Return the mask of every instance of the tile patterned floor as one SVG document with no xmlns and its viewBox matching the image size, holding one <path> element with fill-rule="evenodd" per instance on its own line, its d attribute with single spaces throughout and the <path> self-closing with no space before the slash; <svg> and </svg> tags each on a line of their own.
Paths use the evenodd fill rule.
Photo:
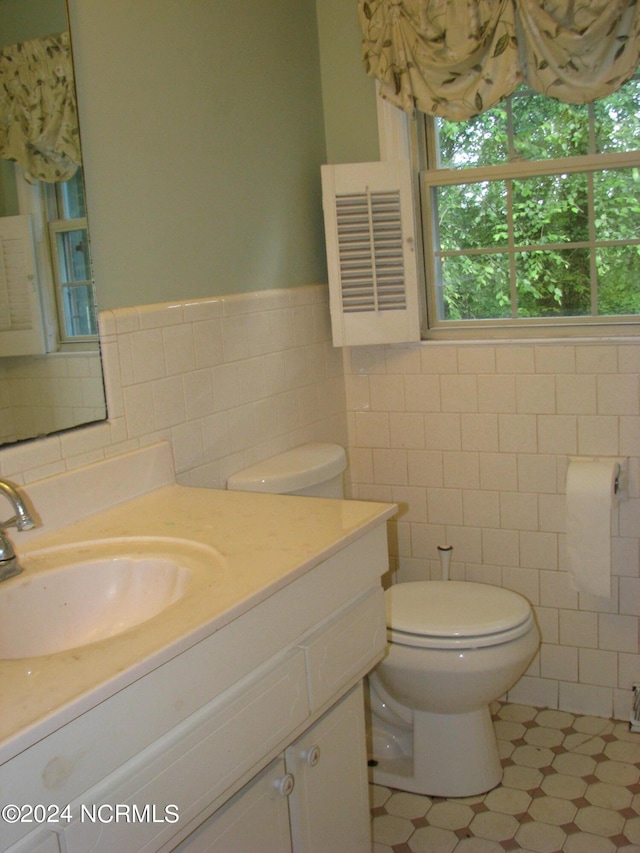
<svg viewBox="0 0 640 853">
<path fill-rule="evenodd" d="M 372 785 L 374 853 L 501 853 L 514 850 L 523 853 L 640 853 L 640 734 L 631 732 L 627 723 L 520 705 L 496 703 L 492 708 L 504 770 L 503 784 L 487 794 L 463 799 L 445 799 L 405 793 Z"/>
</svg>

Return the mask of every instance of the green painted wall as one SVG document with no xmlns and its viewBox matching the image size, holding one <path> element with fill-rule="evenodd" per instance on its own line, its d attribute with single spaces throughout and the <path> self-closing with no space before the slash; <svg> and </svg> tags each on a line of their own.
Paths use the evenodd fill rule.
<svg viewBox="0 0 640 853">
<path fill-rule="evenodd" d="M 99 306 L 105 308 L 314 283 L 326 280 L 320 185 L 320 163 L 370 160 L 378 157 L 374 85 L 362 70 L 355 0 L 181 0 L 70 0 L 92 242 Z M 38 8 L 40 33 L 59 31 L 65 27 L 64 0 L 0 0 L 0 30 L 9 43 L 34 36 L 32 14 Z M 14 203 L 11 188 L 0 192 L 0 207 Z"/>
<path fill-rule="evenodd" d="M 324 119 L 327 144 L 327 162 L 334 163 L 365 162 L 379 159 L 375 86 L 374 80 L 366 76 L 361 59 L 361 36 L 357 13 L 357 0 L 316 0 L 320 49 Z"/>
<path fill-rule="evenodd" d="M 67 28 L 67 20 L 65 0 L 0 0 L 0 45 L 5 46 L 36 37 L 62 32 Z"/>
<path fill-rule="evenodd" d="M 8 216 L 15 215 L 19 212 L 17 194 L 14 165 L 8 161 L 4 160 L 0 160 L 0 216 Z"/>
<path fill-rule="evenodd" d="M 69 0 L 86 172 L 92 246 L 99 306 L 105 308 L 326 282 L 319 166 L 324 162 L 364 161 L 378 158 L 374 84 L 363 72 L 355 0 L 138 0 Z M 34 5 L 49 21 L 48 32 L 64 28 L 63 0 L 0 0 L 0 16 L 12 12 L 12 26 L 0 24 L 10 42 L 33 36 L 27 22 Z"/>
<path fill-rule="evenodd" d="M 326 282 L 326 270 L 320 177 L 321 163 L 374 159 L 378 157 L 374 85 L 362 72 L 355 0 L 69 0 L 97 295 L 100 309 Z M 65 29 L 64 0 L 0 0 L 0 45 Z M 5 201 L 15 206 L 15 192 L 0 188 L 0 215 Z M 37 33 L 32 28 L 32 9 L 42 12 Z"/>
<path fill-rule="evenodd" d="M 316 13 L 313 0 L 99 0 L 69 0 L 94 262 L 99 306 L 105 308 L 326 282 L 319 165 L 326 160 Z"/>
</svg>

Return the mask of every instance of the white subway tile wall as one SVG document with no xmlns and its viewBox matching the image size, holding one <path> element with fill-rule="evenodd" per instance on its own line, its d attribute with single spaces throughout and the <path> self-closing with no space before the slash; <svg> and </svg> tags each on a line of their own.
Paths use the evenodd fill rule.
<svg viewBox="0 0 640 853">
<path fill-rule="evenodd" d="M 344 353 L 353 497 L 398 501 L 400 507 L 392 542 L 396 581 L 440 577 L 437 544 L 453 544 L 451 577 L 503 586 L 521 592 L 534 606 L 542 635 L 541 650 L 523 678 L 509 695 L 510 700 L 574 712 L 629 718 L 632 684 L 640 681 L 639 628 L 640 606 L 640 504 L 639 467 L 640 445 L 640 343 L 628 340 L 613 345 L 609 342 L 452 344 L 434 343 L 388 347 L 354 348 Z M 629 495 L 613 512 L 612 595 L 607 600 L 579 594 L 571 588 L 564 564 L 564 497 L 566 468 L 569 455 L 629 456 Z"/>
<path fill-rule="evenodd" d="M 0 359 L 0 443 L 17 441 L 28 435 L 34 435 L 69 428 L 79 422 L 89 422 L 104 416 L 104 403 L 101 384 L 95 380 L 100 376 L 99 353 L 60 353 L 44 356 L 12 357 Z"/>
<path fill-rule="evenodd" d="M 0 449 L 0 474 L 22 484 L 160 440 L 167 439 L 172 444 L 178 481 L 184 485 L 224 487 L 229 474 L 253 462 L 311 439 L 347 443 L 342 353 L 332 347 L 326 286 L 304 287 L 120 309 L 99 314 L 109 420 L 80 430 Z M 4 388 L 0 406 L 5 406 Z"/>
</svg>

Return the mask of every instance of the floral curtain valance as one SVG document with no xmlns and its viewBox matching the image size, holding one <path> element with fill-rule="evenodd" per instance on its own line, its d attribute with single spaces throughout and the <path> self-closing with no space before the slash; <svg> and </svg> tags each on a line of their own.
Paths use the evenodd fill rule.
<svg viewBox="0 0 640 853">
<path fill-rule="evenodd" d="M 632 76 L 640 60 L 640 4 L 635 0 L 359 0 L 359 15 L 363 36 L 363 57 L 367 73 L 381 80 L 380 95 L 410 114 L 416 109 L 453 120 L 464 120 L 486 110 L 524 83 L 538 92 L 568 103 L 585 103 L 612 93 Z"/>
<path fill-rule="evenodd" d="M 69 34 L 65 33 L 27 41 L 6 47 L 0 51 L 0 157 L 17 162 L 23 169 L 28 180 L 41 180 L 47 182 L 64 181 L 73 176 L 81 162 L 80 146 L 75 92 Z"/>
</svg>

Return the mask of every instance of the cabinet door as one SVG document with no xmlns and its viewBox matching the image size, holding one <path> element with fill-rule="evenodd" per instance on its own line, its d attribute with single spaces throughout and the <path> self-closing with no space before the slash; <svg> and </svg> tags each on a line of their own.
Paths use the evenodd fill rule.
<svg viewBox="0 0 640 853">
<path fill-rule="evenodd" d="M 284 761 L 278 758 L 248 784 L 174 849 L 174 853 L 288 853 L 291 849 L 287 795 L 292 781 L 286 774 Z"/>
<path fill-rule="evenodd" d="M 285 752 L 287 770 L 294 776 L 295 786 L 289 800 L 294 853 L 335 853 L 342 850 L 351 853 L 370 853 L 372 846 L 370 823 L 365 725 L 362 685 L 360 683 Z"/>
</svg>

